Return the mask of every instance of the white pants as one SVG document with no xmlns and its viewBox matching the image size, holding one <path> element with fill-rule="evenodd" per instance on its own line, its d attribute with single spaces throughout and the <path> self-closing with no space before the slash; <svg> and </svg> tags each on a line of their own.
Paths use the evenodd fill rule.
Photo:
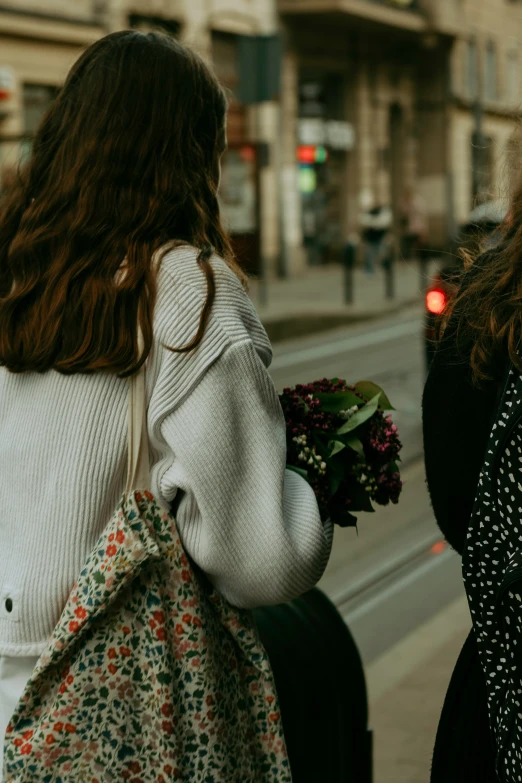
<svg viewBox="0 0 522 783">
<path fill-rule="evenodd" d="M 3 757 L 4 740 L 6 728 L 38 660 L 38 656 L 22 657 L 12 657 L 0 656 L 0 783 L 2 779 Z"/>
</svg>

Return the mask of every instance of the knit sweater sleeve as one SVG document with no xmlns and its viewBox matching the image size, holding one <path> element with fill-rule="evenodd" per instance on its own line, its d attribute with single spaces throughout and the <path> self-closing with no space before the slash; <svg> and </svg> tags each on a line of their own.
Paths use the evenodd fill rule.
<svg viewBox="0 0 522 783">
<path fill-rule="evenodd" d="M 176 504 L 177 525 L 186 550 L 225 597 L 234 605 L 245 607 L 273 604 L 290 600 L 315 585 L 326 567 L 332 543 L 332 526 L 321 522 L 313 490 L 302 477 L 285 469 L 286 451 L 284 418 L 274 386 L 252 341 L 248 339 L 229 346 L 209 369 L 186 400 L 162 422 L 161 433 L 176 457 L 160 480 L 161 494 L 168 498 L 175 491 L 182 493 Z"/>
</svg>

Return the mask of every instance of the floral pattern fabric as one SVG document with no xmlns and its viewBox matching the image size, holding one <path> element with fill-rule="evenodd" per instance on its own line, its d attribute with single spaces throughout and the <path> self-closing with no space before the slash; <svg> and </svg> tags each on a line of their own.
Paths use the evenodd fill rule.
<svg viewBox="0 0 522 783">
<path fill-rule="evenodd" d="M 6 730 L 3 764 L 3 783 L 122 783 L 169 783 L 177 780 L 194 783 L 291 783 L 291 779 L 276 691 L 270 665 L 255 628 L 251 613 L 229 605 L 185 554 L 173 516 L 159 506 L 150 492 L 135 492 L 122 501 L 81 572 L 48 645 L 37 664 Z"/>
</svg>

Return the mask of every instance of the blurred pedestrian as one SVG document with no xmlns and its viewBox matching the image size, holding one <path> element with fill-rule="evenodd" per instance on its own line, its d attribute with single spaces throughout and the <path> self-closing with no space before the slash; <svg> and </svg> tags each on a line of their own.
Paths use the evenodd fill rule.
<svg viewBox="0 0 522 783">
<path fill-rule="evenodd" d="M 91 779 L 102 768 L 115 779 L 168 780 L 177 766 L 184 779 L 206 779 L 290 781 L 271 671 L 247 609 L 290 600 L 313 586 L 324 572 L 332 541 L 332 524 L 322 525 L 313 488 L 297 473 L 286 471 L 285 423 L 268 369 L 273 351 L 244 287 L 245 277 L 236 263 L 220 219 L 217 195 L 221 156 L 226 146 L 226 99 L 215 78 L 201 58 L 167 35 L 133 32 L 114 33 L 90 46 L 71 70 L 64 87 L 38 129 L 31 158 L 0 207 L 0 508 L 0 736 L 3 740 L 8 722 L 31 675 L 38 700 L 8 730 L 10 762 L 24 781 L 44 779 L 28 769 L 48 761 L 61 780 Z M 87 749 L 81 757 L 83 777 L 69 772 L 79 754 L 63 761 L 67 738 Z M 157 574 L 169 574 L 179 562 L 178 582 L 166 578 L 159 593 L 142 587 Z M 62 704 L 59 722 L 52 713 L 41 732 L 38 715 L 51 704 Z M 78 579 L 89 580 L 85 595 L 74 593 Z M 162 546 L 169 552 L 153 569 Z M 121 727 L 114 717 L 119 709 L 126 723 Z M 154 770 L 143 763 L 155 753 Z"/>
<path fill-rule="evenodd" d="M 365 269 L 368 274 L 374 274 L 377 267 L 384 259 L 385 241 L 391 228 L 393 216 L 391 211 L 388 207 L 379 204 L 368 209 L 361 216 L 361 234 L 364 244 Z"/>
<path fill-rule="evenodd" d="M 522 775 L 520 694 L 522 690 L 522 625 L 518 563 L 522 552 L 520 523 L 522 503 L 522 431 L 521 418 L 522 392 L 520 338 L 522 331 L 522 276 L 519 262 L 521 249 L 518 228 L 522 223 L 522 191 L 516 198 L 504 226 L 502 241 L 466 268 L 458 293 L 446 315 L 445 326 L 428 378 L 423 399 L 424 438 L 427 480 L 436 520 L 449 543 L 463 558 L 464 581 L 474 625 L 460 656 L 448 690 L 438 730 L 432 768 L 432 783 L 455 783 L 465 780 L 481 783 L 517 781 Z"/>
<path fill-rule="evenodd" d="M 426 240 L 427 229 L 426 210 L 424 202 L 419 193 L 415 192 L 413 188 L 409 188 L 405 190 L 401 206 L 401 220 L 403 227 L 403 235 L 404 255 L 406 259 L 411 260 L 418 259 L 420 255 L 422 247 Z"/>
</svg>

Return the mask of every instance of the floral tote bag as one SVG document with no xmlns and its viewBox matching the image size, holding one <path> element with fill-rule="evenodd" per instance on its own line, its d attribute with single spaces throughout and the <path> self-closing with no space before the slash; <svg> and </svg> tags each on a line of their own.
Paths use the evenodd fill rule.
<svg viewBox="0 0 522 783">
<path fill-rule="evenodd" d="M 144 369 L 130 379 L 129 406 L 129 461 L 127 487 L 119 505 L 81 571 L 47 647 L 39 659 L 6 730 L 3 763 L 3 783 L 169 783 L 175 781 L 198 783 L 291 783 L 291 779 L 275 685 L 269 663 L 250 612 L 234 608 L 224 600 L 185 553 L 172 514 L 160 505 L 149 490 L 149 462 L 145 407 Z"/>
</svg>

